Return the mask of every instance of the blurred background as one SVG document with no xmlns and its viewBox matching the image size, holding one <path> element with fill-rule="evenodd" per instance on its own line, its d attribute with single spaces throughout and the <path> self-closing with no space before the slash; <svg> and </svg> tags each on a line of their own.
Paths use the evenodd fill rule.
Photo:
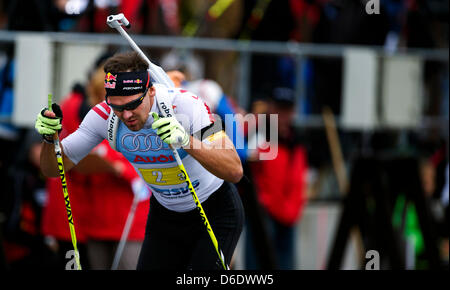
<svg viewBox="0 0 450 290">
<path fill-rule="evenodd" d="M 71 246 L 62 197 L 59 204 L 51 202 L 52 183 L 38 172 L 40 139 L 34 131 L 35 116 L 45 105 L 49 92 L 59 104 L 73 97 L 78 101 L 68 103 L 65 115 L 79 118 L 77 125 L 89 108 L 102 100 L 101 60 L 113 53 L 130 49 L 125 40 L 105 23 L 107 15 L 123 13 L 131 23 L 130 34 L 151 60 L 168 71 L 181 71 L 180 85 L 199 95 L 221 117 L 228 113 L 251 114 L 278 114 L 278 144 L 271 144 L 269 136 L 250 130 L 251 121 L 238 122 L 229 135 L 244 136 L 246 145 L 238 149 L 247 177 L 238 184 L 248 220 L 232 261 L 233 269 L 448 269 L 448 198 L 449 85 L 448 26 L 449 2 L 445 0 L 131 0 L 0 0 L 0 264 L 2 269 L 29 269 L 34 268 L 63 269 L 66 262 L 64 254 Z M 109 269 L 108 262 L 96 266 L 99 257 L 91 257 L 93 240 L 104 246 L 111 241 L 109 256 L 113 255 L 130 206 L 117 201 L 108 210 L 123 212 L 116 229 L 101 235 L 94 235 L 107 224 L 89 224 L 103 208 L 92 198 L 102 194 L 97 175 L 110 174 L 121 177 L 132 200 L 130 180 L 123 171 L 105 167 L 101 173 L 80 170 L 81 176 L 74 176 L 72 184 L 86 184 L 79 190 L 84 197 L 73 203 L 76 230 L 83 233 L 80 239 L 82 260 L 86 269 Z M 278 155 L 273 160 L 260 160 L 257 155 L 266 149 L 260 139 L 277 148 Z M 144 233 L 135 233 L 134 241 L 141 241 Z M 144 223 L 148 206 L 141 209 Z M 52 229 L 58 219 L 62 229 Z M 106 148 L 96 152 L 104 158 Z"/>
</svg>

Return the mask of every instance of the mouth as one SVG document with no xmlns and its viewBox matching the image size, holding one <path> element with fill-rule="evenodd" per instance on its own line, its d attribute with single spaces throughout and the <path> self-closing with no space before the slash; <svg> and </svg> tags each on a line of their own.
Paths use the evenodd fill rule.
<svg viewBox="0 0 450 290">
<path fill-rule="evenodd" d="M 137 119 L 132 119 L 134 120 L 129 120 L 125 121 L 126 125 L 128 126 L 132 126 L 136 125 L 138 121 Z"/>
</svg>

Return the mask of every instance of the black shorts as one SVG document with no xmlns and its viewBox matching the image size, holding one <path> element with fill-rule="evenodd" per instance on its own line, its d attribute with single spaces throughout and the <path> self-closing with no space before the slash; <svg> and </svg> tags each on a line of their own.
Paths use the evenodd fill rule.
<svg viewBox="0 0 450 290">
<path fill-rule="evenodd" d="M 211 239 L 197 209 L 187 212 L 179 213 L 164 208 L 152 195 L 150 203 L 150 207 L 145 236 L 138 262 L 137 269 L 142 270 L 164 269 L 179 270 L 219 270 L 223 268 Z M 244 209 L 239 195 L 235 186 L 231 183 L 224 181 L 223 185 L 201 204 L 218 242 L 219 246 L 225 257 L 225 262 L 229 264 L 242 230 L 244 222 Z"/>
</svg>

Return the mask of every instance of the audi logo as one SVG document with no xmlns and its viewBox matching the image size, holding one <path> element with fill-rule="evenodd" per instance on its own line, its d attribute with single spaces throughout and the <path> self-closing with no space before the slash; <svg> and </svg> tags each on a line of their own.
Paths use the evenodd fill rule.
<svg viewBox="0 0 450 290">
<path fill-rule="evenodd" d="M 165 149 L 170 147 L 166 144 L 154 133 L 146 134 L 140 133 L 136 134 L 128 133 L 122 136 L 121 141 L 122 147 L 126 150 L 130 152 L 139 152 L 154 151 L 158 151 L 164 148 Z"/>
</svg>

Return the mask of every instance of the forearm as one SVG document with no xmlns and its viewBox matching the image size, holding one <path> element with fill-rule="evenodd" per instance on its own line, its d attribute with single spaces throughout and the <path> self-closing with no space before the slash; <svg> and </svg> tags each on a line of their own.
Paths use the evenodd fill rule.
<svg viewBox="0 0 450 290">
<path fill-rule="evenodd" d="M 243 168 L 239 157 L 231 141 L 223 139 L 210 145 L 206 144 L 191 136 L 190 137 L 190 143 L 189 148 L 184 148 L 187 152 L 199 162 L 203 167 L 216 176 L 229 182 L 236 183 L 243 177 Z"/>
<path fill-rule="evenodd" d="M 54 145 L 44 142 L 42 148 L 40 156 L 40 165 L 41 171 L 45 176 L 50 177 L 55 177 L 59 176 L 59 173 L 57 161 L 54 149 Z"/>
<path fill-rule="evenodd" d="M 40 156 L 40 165 L 41 171 L 45 176 L 50 177 L 59 177 L 59 169 L 57 160 L 53 144 L 49 144 L 44 142 L 42 148 Z M 76 165 L 72 161 L 65 156 L 62 151 L 63 158 L 64 168 L 66 172 L 73 168 Z M 61 145 L 61 151 L 63 150 Z"/>
</svg>

